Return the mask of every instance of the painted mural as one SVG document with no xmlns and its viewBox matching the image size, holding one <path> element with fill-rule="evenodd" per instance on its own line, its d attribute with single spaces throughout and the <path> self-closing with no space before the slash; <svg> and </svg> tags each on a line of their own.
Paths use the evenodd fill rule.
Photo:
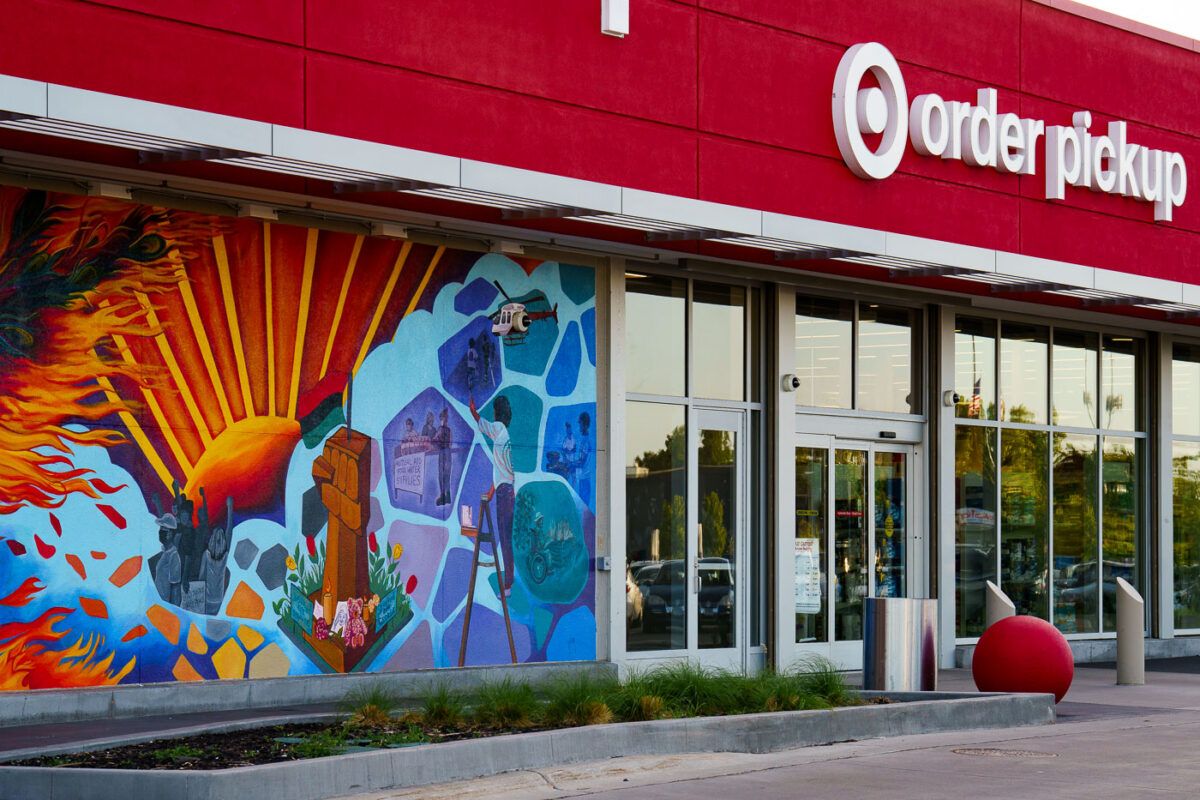
<svg viewBox="0 0 1200 800">
<path fill-rule="evenodd" d="M 593 271 L 586 267 L 141 206 L 116 201 L 0 188 L 0 689 L 25 689 L 595 658 L 595 303 Z"/>
</svg>

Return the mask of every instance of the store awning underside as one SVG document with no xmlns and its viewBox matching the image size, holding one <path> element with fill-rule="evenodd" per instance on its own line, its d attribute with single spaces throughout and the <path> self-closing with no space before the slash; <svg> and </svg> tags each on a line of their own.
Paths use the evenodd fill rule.
<svg viewBox="0 0 1200 800">
<path fill-rule="evenodd" d="M 138 162 L 147 168 L 174 162 L 204 162 L 328 182 L 335 193 L 350 198 L 366 192 L 393 192 L 500 211 L 501 219 L 535 229 L 540 220 L 570 220 L 594 225 L 595 239 L 618 238 L 625 242 L 632 231 L 650 246 L 687 242 L 717 243 L 727 253 L 760 263 L 765 259 L 804 270 L 807 262 L 842 262 L 874 268 L 882 279 L 943 287 L 1060 304 L 1065 298 L 1082 307 L 1179 320 L 1200 320 L 1200 286 L 1117 271 L 798 217 L 542 173 L 7 76 L 0 76 L 0 128 L 136 151 Z"/>
</svg>

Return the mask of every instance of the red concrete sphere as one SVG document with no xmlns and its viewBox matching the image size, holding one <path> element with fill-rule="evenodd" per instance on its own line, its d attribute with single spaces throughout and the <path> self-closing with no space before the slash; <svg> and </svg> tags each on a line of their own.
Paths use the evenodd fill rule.
<svg viewBox="0 0 1200 800">
<path fill-rule="evenodd" d="M 972 673 L 977 689 L 986 692 L 1029 692 L 1054 694 L 1056 703 L 1062 700 L 1071 685 L 1074 670 L 1072 653 L 1063 634 L 1045 620 L 1030 616 L 1015 616 L 1000 620 L 988 628 L 979 640 L 972 658 Z"/>
</svg>

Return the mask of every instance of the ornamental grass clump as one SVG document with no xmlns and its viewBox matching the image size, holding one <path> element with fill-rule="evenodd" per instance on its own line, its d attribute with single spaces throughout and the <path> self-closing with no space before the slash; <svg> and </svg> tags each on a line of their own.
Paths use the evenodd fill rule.
<svg viewBox="0 0 1200 800">
<path fill-rule="evenodd" d="M 841 674 L 834 663 L 825 657 L 811 656 L 801 661 L 796 671 L 800 687 L 808 694 L 818 697 L 831 707 L 859 702 L 857 694 L 850 690 Z"/>
<path fill-rule="evenodd" d="M 603 724 L 613 721 L 614 715 L 607 701 L 619 691 L 619 684 L 610 679 L 598 679 L 587 673 L 579 673 L 550 682 L 546 691 L 547 701 L 544 710 L 544 721 L 550 726 L 577 726 Z"/>
<path fill-rule="evenodd" d="M 532 727 L 541 711 L 541 706 L 531 686 L 527 683 L 518 683 L 508 677 L 498 682 L 486 682 L 481 685 L 475 696 L 474 722 L 481 727 L 499 729 Z"/>
<path fill-rule="evenodd" d="M 662 698 L 665 702 L 667 715 L 674 717 L 717 715 L 732 713 L 729 709 L 736 707 L 736 682 L 730 673 L 712 671 L 688 662 L 680 662 L 652 670 L 644 675 L 646 689 L 644 694 Z"/>
<path fill-rule="evenodd" d="M 348 692 L 341 705 L 349 714 L 344 724 L 349 727 L 376 728 L 385 728 L 393 722 L 392 716 L 400 702 L 400 696 L 382 684 L 376 683 L 356 688 Z"/>
<path fill-rule="evenodd" d="M 453 728 L 460 725 L 466 708 L 465 698 L 463 694 L 450 688 L 447 684 L 440 683 L 421 696 L 420 721 L 427 725 L 438 728 Z M 406 715 L 405 722 L 417 722 L 411 715 Z"/>
<path fill-rule="evenodd" d="M 640 721 L 662 719 L 668 717 L 669 713 L 666 701 L 655 693 L 656 689 L 645 674 L 637 671 L 630 673 L 625 681 L 614 687 L 608 698 L 607 703 L 617 718 L 626 721 Z"/>
</svg>

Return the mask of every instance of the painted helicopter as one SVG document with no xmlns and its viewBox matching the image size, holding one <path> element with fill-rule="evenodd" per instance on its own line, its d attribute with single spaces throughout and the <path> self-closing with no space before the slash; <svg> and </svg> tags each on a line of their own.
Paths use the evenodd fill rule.
<svg viewBox="0 0 1200 800">
<path fill-rule="evenodd" d="M 492 281 L 507 302 L 490 316 L 493 334 L 499 336 L 506 345 L 521 344 L 528 334 L 530 323 L 543 319 L 552 319 L 557 322 L 557 304 L 549 311 L 530 311 L 526 309 L 526 303 L 515 302 L 505 291 L 498 281 Z M 549 303 L 544 294 L 537 294 L 527 299 L 528 303 L 538 302 Z"/>
</svg>

